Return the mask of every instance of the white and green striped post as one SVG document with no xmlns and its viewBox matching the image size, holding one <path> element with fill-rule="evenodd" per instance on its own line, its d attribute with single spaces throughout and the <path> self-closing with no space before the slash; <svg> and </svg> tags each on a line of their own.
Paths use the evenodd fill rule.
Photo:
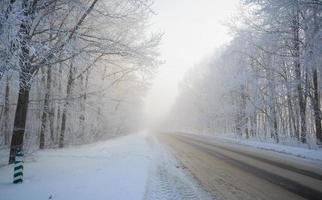
<svg viewBox="0 0 322 200">
<path fill-rule="evenodd" d="M 15 184 L 24 182 L 23 181 L 23 152 L 21 151 L 17 151 L 15 159 L 14 172 L 14 178 L 13 183 Z"/>
</svg>

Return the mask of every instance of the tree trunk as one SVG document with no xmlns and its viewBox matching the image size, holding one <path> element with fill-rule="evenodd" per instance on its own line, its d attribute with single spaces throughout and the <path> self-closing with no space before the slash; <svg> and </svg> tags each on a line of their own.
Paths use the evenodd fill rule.
<svg viewBox="0 0 322 200">
<path fill-rule="evenodd" d="M 31 66 L 29 54 L 29 46 L 30 38 L 29 34 L 30 30 L 30 21 L 27 20 L 30 15 L 28 8 L 28 1 L 24 0 L 22 3 L 23 10 L 25 19 L 21 23 L 19 32 L 20 38 L 21 49 L 19 57 L 19 65 L 20 69 L 19 82 L 19 92 L 17 105 L 14 122 L 14 127 L 10 147 L 9 164 L 14 163 L 15 159 L 16 152 L 23 149 L 23 142 L 26 124 L 30 90 L 32 77 L 36 71 Z"/>
<path fill-rule="evenodd" d="M 318 72 L 316 64 L 316 62 L 313 63 L 316 65 L 312 66 L 313 91 L 313 97 L 312 102 L 313 100 L 314 117 L 316 132 L 316 136 L 318 143 L 322 143 L 322 132 L 321 117 L 320 100 L 319 85 L 318 76 Z M 314 27 L 313 38 L 317 34 L 320 28 L 318 16 L 318 5 L 315 5 L 314 8 Z M 316 3 L 318 3 L 318 0 L 315 0 Z M 313 48 L 313 51 L 315 51 L 315 48 Z M 316 44 L 311 44 L 314 45 Z"/>
<path fill-rule="evenodd" d="M 306 121 L 306 105 L 305 100 L 303 94 L 302 80 L 302 76 L 300 60 L 300 40 L 299 33 L 300 29 L 299 14 L 300 16 L 299 9 L 299 4 L 298 0 L 294 3 L 296 4 L 294 8 L 294 14 L 292 26 L 293 36 L 293 47 L 294 65 L 295 73 L 297 88 L 298 96 L 298 100 L 300 119 L 300 126 L 301 130 L 300 135 L 300 141 L 303 143 L 307 142 L 306 141 L 306 134 L 307 130 Z"/>
<path fill-rule="evenodd" d="M 246 87 L 243 83 L 240 87 L 240 99 L 238 111 L 237 115 L 236 130 L 238 135 L 241 136 L 242 136 L 244 131 L 246 134 L 245 124 L 246 126 L 246 93 Z"/>
<path fill-rule="evenodd" d="M 62 117 L 61 130 L 59 140 L 59 147 L 62 148 L 64 147 L 64 143 L 66 127 L 67 115 L 68 108 L 71 95 L 73 80 L 73 61 L 71 61 L 71 64 L 69 70 L 67 86 L 67 90 L 66 99 L 65 103 L 63 107 Z"/>
<path fill-rule="evenodd" d="M 312 73 L 313 79 L 313 102 L 314 116 L 316 131 L 316 137 L 320 143 L 321 141 L 322 143 L 322 133 L 321 118 L 320 101 L 319 89 L 318 78 L 318 73 L 316 68 L 314 68 Z"/>
<path fill-rule="evenodd" d="M 56 124 L 56 136 L 54 142 L 55 140 L 55 144 L 58 144 L 58 139 L 60 136 L 60 128 L 61 122 L 60 124 L 61 120 L 61 105 L 58 105 L 57 111 Z"/>
<path fill-rule="evenodd" d="M 87 95 L 88 83 L 89 75 L 89 71 L 87 71 L 85 77 L 84 91 L 83 96 L 80 103 L 81 103 L 81 107 L 80 120 L 80 128 L 81 126 L 80 134 L 80 138 L 82 138 L 85 134 L 85 129 L 86 113 L 86 105 Z M 81 81 L 82 83 L 83 86 L 83 81 Z"/>
<path fill-rule="evenodd" d="M 9 81 L 9 77 L 7 77 L 6 82 L 5 96 L 4 107 L 4 124 L 3 128 L 4 138 L 4 144 L 7 145 L 8 145 L 10 141 L 9 124 L 9 115 L 10 107 L 9 102 L 10 88 Z"/>
<path fill-rule="evenodd" d="M 296 121 L 294 115 L 292 100 L 292 97 L 290 88 L 290 84 L 287 82 L 286 81 L 287 96 L 288 118 L 289 128 L 289 132 L 291 137 L 295 137 L 294 136 L 297 131 L 296 126 Z"/>
<path fill-rule="evenodd" d="M 64 146 L 65 128 L 66 130 L 66 118 L 67 108 L 66 108 L 68 104 L 69 103 L 65 103 L 64 106 L 62 116 L 61 130 L 59 138 L 59 148 L 63 148 Z"/>
<path fill-rule="evenodd" d="M 54 121 L 55 115 L 54 106 L 55 105 L 51 104 L 51 107 L 49 111 L 49 120 L 50 136 L 51 144 L 54 144 L 55 138 L 55 134 Z"/>
<path fill-rule="evenodd" d="M 42 149 L 44 149 L 45 145 L 45 134 L 47 122 L 47 118 L 49 113 L 49 101 L 51 89 L 51 68 L 52 67 L 48 66 L 47 71 L 47 79 L 46 90 L 45 94 L 44 105 L 43 110 L 41 123 L 40 138 L 39 148 Z"/>
<path fill-rule="evenodd" d="M 249 139 L 249 129 L 248 125 L 249 121 L 249 118 L 245 118 L 246 123 L 245 126 L 245 133 L 246 139 Z"/>
<path fill-rule="evenodd" d="M 11 142 L 10 149 L 9 164 L 12 164 L 15 160 L 15 156 L 17 151 L 21 151 L 23 148 L 23 142 L 26 124 L 28 105 L 29 98 L 30 86 L 20 83 L 18 101 L 15 116 L 14 123 L 14 127 Z"/>
<path fill-rule="evenodd" d="M 59 143 L 58 139 L 60 138 L 61 119 L 61 105 L 62 104 L 58 103 L 57 113 L 56 122 L 56 135 L 55 144 Z M 62 64 L 61 62 L 59 66 L 58 87 L 58 94 L 62 94 Z"/>
<path fill-rule="evenodd" d="M 5 94 L 4 111 L 4 123 L 3 127 L 4 139 L 4 144 L 7 145 L 8 145 L 10 140 L 9 125 L 9 98 L 10 90 L 9 81 L 9 77 L 7 77 L 6 84 Z"/>
</svg>

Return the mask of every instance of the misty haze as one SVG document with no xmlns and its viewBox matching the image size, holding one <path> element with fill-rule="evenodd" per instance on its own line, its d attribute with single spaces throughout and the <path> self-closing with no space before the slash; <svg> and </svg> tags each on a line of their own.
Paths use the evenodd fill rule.
<svg viewBox="0 0 322 200">
<path fill-rule="evenodd" d="M 322 0 L 91 0 L 0 0 L 0 200 L 99 200 L 103 199 L 120 200 L 298 200 L 303 199 L 322 200 Z"/>
</svg>

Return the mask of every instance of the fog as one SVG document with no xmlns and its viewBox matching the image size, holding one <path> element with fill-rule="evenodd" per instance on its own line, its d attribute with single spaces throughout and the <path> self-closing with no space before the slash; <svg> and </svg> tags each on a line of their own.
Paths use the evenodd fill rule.
<svg viewBox="0 0 322 200">
<path fill-rule="evenodd" d="M 159 48 L 161 55 L 161 60 L 165 61 L 160 67 L 153 82 L 152 87 L 149 91 L 145 101 L 146 103 L 146 114 L 148 123 L 156 123 L 166 116 L 175 101 L 178 91 L 178 85 L 187 71 L 193 66 L 201 62 L 202 58 L 212 54 L 215 49 L 225 44 L 232 39 L 227 25 L 227 21 L 231 20 L 237 11 L 239 1 L 235 0 L 224 1 L 220 0 L 202 0 L 198 1 L 192 0 L 159 0 L 154 3 L 153 8 L 156 14 L 151 20 L 151 30 L 165 33 Z"/>
</svg>

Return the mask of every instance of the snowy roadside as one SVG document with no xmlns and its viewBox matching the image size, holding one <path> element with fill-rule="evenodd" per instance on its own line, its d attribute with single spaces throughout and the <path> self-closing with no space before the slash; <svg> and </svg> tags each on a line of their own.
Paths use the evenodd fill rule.
<svg viewBox="0 0 322 200">
<path fill-rule="evenodd" d="M 149 150 L 144 140 L 142 135 L 132 135 L 108 141 L 77 147 L 55 150 L 47 150 L 36 153 L 34 156 L 35 161 L 28 161 L 25 163 L 24 184 L 12 185 L 12 166 L 8 166 L 0 168 L 0 200 L 10 200 L 31 199 L 35 200 L 54 199 L 65 200 L 76 199 L 118 199 L 122 200 L 131 199 L 142 199 L 145 191 L 145 183 L 147 178 L 149 165 L 151 159 L 148 155 Z"/>
<path fill-rule="evenodd" d="M 76 199 L 80 200 L 97 199 L 130 200 L 149 199 L 154 200 L 160 199 L 165 200 L 169 199 L 173 200 L 178 199 L 207 199 L 205 194 L 197 185 L 191 177 L 181 169 L 172 156 L 157 143 L 153 136 L 149 136 L 142 134 L 134 134 L 116 139 L 83 146 L 60 149 L 39 151 L 28 158 L 24 166 L 25 170 L 24 183 L 16 185 L 12 184 L 13 166 L 6 166 L 0 167 L 0 200 L 14 200 L 31 199 L 35 200 L 54 199 L 65 200 Z"/>
<path fill-rule="evenodd" d="M 322 149 L 309 149 L 301 147 L 290 146 L 279 144 L 264 142 L 254 140 L 239 138 L 234 135 L 231 134 L 227 135 L 215 135 L 217 136 L 206 134 L 202 134 L 201 137 L 206 137 L 210 140 L 222 141 L 222 142 L 238 144 L 256 148 L 264 150 L 273 151 L 279 153 L 290 155 L 307 159 L 312 160 L 322 161 Z M 199 134 L 188 133 L 187 134 L 197 135 Z"/>
</svg>

